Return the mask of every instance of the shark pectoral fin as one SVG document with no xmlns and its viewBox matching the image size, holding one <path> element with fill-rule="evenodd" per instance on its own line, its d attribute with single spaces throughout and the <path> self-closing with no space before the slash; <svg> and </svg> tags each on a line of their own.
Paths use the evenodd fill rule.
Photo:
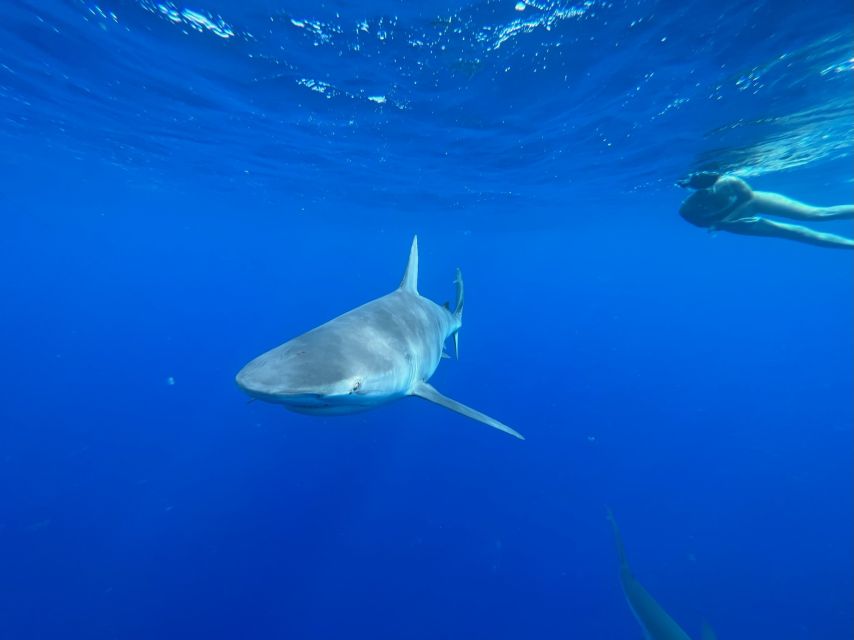
<svg viewBox="0 0 854 640">
<path fill-rule="evenodd" d="M 520 433 L 498 421 L 482 413 L 446 397 L 439 392 L 432 386 L 425 382 L 420 382 L 411 390 L 411 395 L 417 396 L 451 410 L 467 417 L 485 424 L 523 440 L 525 439 Z"/>
<path fill-rule="evenodd" d="M 716 635 L 709 625 L 709 624 L 704 621 L 701 628 L 701 640 L 718 640 Z"/>
</svg>

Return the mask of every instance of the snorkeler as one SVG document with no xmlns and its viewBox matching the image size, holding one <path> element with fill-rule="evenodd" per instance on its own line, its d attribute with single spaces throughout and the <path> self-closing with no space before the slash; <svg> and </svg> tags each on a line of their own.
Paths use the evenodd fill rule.
<svg viewBox="0 0 854 640">
<path fill-rule="evenodd" d="M 724 176 L 711 172 L 698 172 L 690 175 L 677 183 L 680 187 L 696 189 L 680 206 L 680 215 L 687 221 L 697 226 L 713 230 L 722 230 L 745 235 L 773 237 L 788 239 L 824 247 L 854 249 L 854 240 L 833 234 L 815 231 L 807 227 L 773 221 L 757 215 L 763 214 L 803 221 L 823 221 L 847 219 L 854 219 L 854 205 L 845 205 L 826 207 L 814 207 L 771 192 L 753 191 L 745 181 L 733 176 Z"/>
</svg>

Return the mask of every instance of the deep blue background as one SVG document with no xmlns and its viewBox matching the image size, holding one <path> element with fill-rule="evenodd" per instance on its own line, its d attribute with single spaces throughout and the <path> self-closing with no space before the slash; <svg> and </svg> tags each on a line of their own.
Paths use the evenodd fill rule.
<svg viewBox="0 0 854 640">
<path fill-rule="evenodd" d="M 396 53 L 379 50 L 331 67 L 336 45 L 290 44 L 291 84 L 252 92 L 240 65 L 210 33 L 182 32 L 137 2 L 103 3 L 127 30 L 104 27 L 82 1 L 32 6 L 16 0 L 4 6 L 0 283 L 0 636 L 11 638 L 631 638 L 641 633 L 622 597 L 605 505 L 614 508 L 637 576 L 692 636 L 706 618 L 722 638 L 850 638 L 852 631 L 852 264 L 850 254 L 772 240 L 707 235 L 674 215 L 684 194 L 669 186 L 681 171 L 708 165 L 740 170 L 754 185 L 820 204 L 850 203 L 850 68 L 820 73 L 850 55 L 850 8 L 773 11 L 785 2 L 722 9 L 705 41 L 708 7 L 641 3 L 593 7 L 598 16 L 561 20 L 494 49 L 461 36 L 393 66 Z M 433 380 L 440 390 L 509 423 L 528 437 L 523 443 L 414 398 L 356 416 L 318 419 L 246 401 L 232 381 L 238 368 L 261 352 L 397 285 L 414 232 L 421 245 L 420 292 L 439 302 L 453 297 L 453 268 L 462 267 L 467 293 L 460 361 L 443 361 Z M 451 4 L 299 7 L 219 3 L 208 11 L 240 16 L 251 32 L 282 10 L 283 34 L 291 16 L 365 16 L 373 33 L 381 16 L 398 15 L 395 34 L 440 28 Z M 274 99 L 276 91 L 318 93 L 295 83 L 306 72 L 341 74 L 335 86 L 391 82 L 406 109 L 334 96 L 317 104 Z M 562 89 L 523 76 L 500 82 L 506 63 L 526 65 L 533 53 L 579 74 Z M 658 16 L 654 33 L 617 38 L 629 54 L 587 44 L 586 33 L 609 34 L 640 16 Z M 773 82 L 743 92 L 732 66 L 750 70 L 785 53 L 796 60 Z M 455 11 L 466 27 L 516 19 L 511 4 L 491 2 Z M 468 62 L 439 72 L 430 91 L 402 81 L 441 61 L 450 44 Z M 636 130 L 614 158 L 600 153 L 590 129 Z M 635 63 L 668 78 L 649 98 L 632 94 Z M 638 55 L 663 32 L 681 48 L 660 60 Z M 655 115 L 675 97 L 696 93 L 678 119 L 662 123 Z M 174 104 L 175 89 L 190 82 L 204 105 Z M 260 168 L 257 150 L 277 136 L 292 146 L 268 151 Z M 163 80 L 157 93 L 133 73 Z M 177 49 L 194 64 L 168 66 Z M 271 121 L 269 129 L 253 130 L 252 118 Z M 54 14 L 60 40 L 47 35 Z M 356 121 L 343 142 L 339 126 Z M 827 227 L 850 235 L 850 223 Z"/>
</svg>

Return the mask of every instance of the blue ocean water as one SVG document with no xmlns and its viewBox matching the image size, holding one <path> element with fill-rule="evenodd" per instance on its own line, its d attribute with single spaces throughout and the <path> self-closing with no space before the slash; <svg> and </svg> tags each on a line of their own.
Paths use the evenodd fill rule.
<svg viewBox="0 0 854 640">
<path fill-rule="evenodd" d="M 0 638 L 641 638 L 623 595 L 605 506 L 615 510 L 636 576 L 693 638 L 707 619 L 720 638 L 831 639 L 852 637 L 852 353 L 852 254 L 772 239 L 706 233 L 680 220 L 678 178 L 698 169 L 734 172 L 755 186 L 822 206 L 853 202 L 854 9 L 850 3 L 502 0 L 273 2 L 268 0 L 4 0 L 0 6 L 0 390 Z M 442 392 L 504 421 L 526 435 L 524 443 L 416 398 L 348 417 L 303 416 L 244 397 L 233 376 L 252 357 L 398 285 L 415 233 L 421 247 L 419 291 L 439 303 L 452 298 L 455 267 L 466 276 L 466 311 L 458 361 L 444 360 L 431 380 Z M 821 227 L 851 237 L 850 222 Z"/>
</svg>

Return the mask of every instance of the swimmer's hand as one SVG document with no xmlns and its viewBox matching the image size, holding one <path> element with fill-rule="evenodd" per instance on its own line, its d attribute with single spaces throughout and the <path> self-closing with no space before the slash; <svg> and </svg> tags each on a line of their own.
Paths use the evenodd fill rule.
<svg viewBox="0 0 854 640">
<path fill-rule="evenodd" d="M 677 181 L 676 184 L 682 188 L 701 189 L 710 188 L 715 185 L 718 180 L 721 176 L 721 174 L 714 172 L 703 171 L 690 174 L 686 177 Z"/>
</svg>

